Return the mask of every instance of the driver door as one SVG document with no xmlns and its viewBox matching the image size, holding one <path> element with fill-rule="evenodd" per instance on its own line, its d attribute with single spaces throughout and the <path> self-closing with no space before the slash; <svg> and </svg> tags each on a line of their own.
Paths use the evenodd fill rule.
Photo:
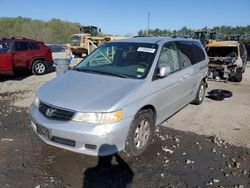
<svg viewBox="0 0 250 188">
<path fill-rule="evenodd" d="M 154 93 L 154 103 L 157 107 L 158 111 L 158 116 L 157 120 L 158 120 L 157 124 L 163 121 L 170 116 L 182 108 L 185 104 L 183 100 L 184 93 L 183 80 L 183 76 L 182 67 L 180 63 L 178 55 L 178 51 L 174 42 L 170 42 L 172 43 L 166 43 L 162 48 L 161 53 L 158 60 L 157 67 L 161 67 L 161 64 L 165 64 L 170 67 L 171 71 L 171 73 L 167 76 L 163 78 L 158 78 L 156 77 L 152 82 L 152 86 L 154 87 L 151 87 Z"/>
</svg>

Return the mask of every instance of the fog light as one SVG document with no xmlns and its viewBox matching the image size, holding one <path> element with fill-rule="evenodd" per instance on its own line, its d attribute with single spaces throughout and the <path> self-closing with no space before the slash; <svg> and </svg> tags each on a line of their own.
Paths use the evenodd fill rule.
<svg viewBox="0 0 250 188">
<path fill-rule="evenodd" d="M 94 150 L 98 147 L 96 145 L 86 144 L 85 143 L 85 148 Z"/>
</svg>

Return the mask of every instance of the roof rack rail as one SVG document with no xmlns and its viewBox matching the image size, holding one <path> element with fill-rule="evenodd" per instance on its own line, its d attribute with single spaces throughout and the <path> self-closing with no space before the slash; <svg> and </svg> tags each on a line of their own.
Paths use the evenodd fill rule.
<svg viewBox="0 0 250 188">
<path fill-rule="evenodd" d="M 11 40 L 20 39 L 27 40 L 27 38 L 25 37 L 12 37 L 8 38 L 4 37 L 0 40 Z"/>
<path fill-rule="evenodd" d="M 136 38 L 149 37 L 153 37 L 151 36 L 134 36 L 131 38 Z"/>
<path fill-rule="evenodd" d="M 172 38 L 183 38 L 187 39 L 188 37 L 187 36 L 183 36 L 173 35 Z"/>
</svg>

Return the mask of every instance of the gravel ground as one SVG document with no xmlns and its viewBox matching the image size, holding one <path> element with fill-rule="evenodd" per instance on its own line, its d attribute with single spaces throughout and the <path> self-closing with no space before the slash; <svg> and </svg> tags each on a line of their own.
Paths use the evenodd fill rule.
<svg viewBox="0 0 250 188">
<path fill-rule="evenodd" d="M 165 126 L 179 130 L 186 131 L 190 131 L 202 135 L 215 135 L 234 145 L 247 147 L 250 148 L 250 92 L 250 66 L 248 66 L 246 71 L 243 75 L 243 79 L 241 83 L 233 82 L 227 82 L 229 83 L 209 81 L 208 83 L 209 85 L 207 91 L 211 91 L 213 89 L 224 89 L 233 92 L 233 97 L 227 99 L 223 101 L 214 101 L 208 98 L 205 98 L 204 103 L 199 106 L 189 105 L 183 109 L 171 118 L 163 125 Z"/>
<path fill-rule="evenodd" d="M 203 104 L 199 106 L 189 105 L 165 122 L 161 128 L 157 129 L 154 141 L 145 153 L 134 159 L 121 152 L 111 158 L 100 158 L 81 155 L 49 146 L 39 140 L 30 128 L 27 113 L 27 107 L 32 103 L 36 90 L 45 82 L 55 77 L 55 72 L 40 76 L 26 75 L 15 77 L 2 77 L 0 84 L 0 176 L 0 187 L 100 187 L 224 187 L 250 187 L 250 127 L 249 123 L 250 87 L 250 67 L 248 67 L 241 83 L 233 83 L 209 82 L 208 91 L 215 88 L 233 91 L 233 97 L 223 101 L 216 101 L 206 98 Z"/>
</svg>

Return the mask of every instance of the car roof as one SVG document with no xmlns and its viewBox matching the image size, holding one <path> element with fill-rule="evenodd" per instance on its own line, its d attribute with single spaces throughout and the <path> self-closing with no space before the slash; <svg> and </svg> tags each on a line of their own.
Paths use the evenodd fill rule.
<svg viewBox="0 0 250 188">
<path fill-rule="evenodd" d="M 134 37 L 132 38 L 123 39 L 117 40 L 113 40 L 109 42 L 123 42 L 140 43 L 153 43 L 157 44 L 158 43 L 162 43 L 172 41 L 181 41 L 179 40 L 184 41 L 182 40 L 189 41 L 199 41 L 194 39 L 178 38 L 180 37 L 175 38 L 169 37 Z"/>
<path fill-rule="evenodd" d="M 22 42 L 23 41 L 35 42 L 35 43 L 39 42 L 37 43 L 43 43 L 40 41 L 35 40 L 31 39 L 20 38 L 22 39 L 18 38 L 14 39 L 16 38 L 11 38 L 9 39 L 4 39 L 0 40 L 0 42 L 7 41 L 11 42 L 18 41 Z"/>
<path fill-rule="evenodd" d="M 236 47 L 240 44 L 239 43 L 238 41 L 213 41 L 209 43 L 208 42 L 207 47 Z"/>
</svg>

